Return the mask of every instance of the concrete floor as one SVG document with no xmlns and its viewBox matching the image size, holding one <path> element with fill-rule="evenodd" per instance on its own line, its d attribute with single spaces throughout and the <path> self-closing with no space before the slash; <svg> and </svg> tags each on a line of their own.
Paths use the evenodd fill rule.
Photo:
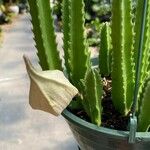
<svg viewBox="0 0 150 150">
<path fill-rule="evenodd" d="M 65 121 L 61 116 L 57 118 L 47 113 L 42 112 L 37 110 L 32 110 L 28 102 L 29 81 L 26 73 L 25 68 L 22 57 L 23 54 L 27 54 L 31 59 L 34 64 L 38 67 L 37 62 L 36 51 L 34 47 L 34 43 L 32 39 L 31 26 L 29 20 L 29 16 L 25 15 L 21 15 L 15 19 L 13 23 L 4 27 L 4 39 L 0 49 L 0 150 L 54 150 L 77 150 L 77 145 L 68 126 Z"/>
</svg>

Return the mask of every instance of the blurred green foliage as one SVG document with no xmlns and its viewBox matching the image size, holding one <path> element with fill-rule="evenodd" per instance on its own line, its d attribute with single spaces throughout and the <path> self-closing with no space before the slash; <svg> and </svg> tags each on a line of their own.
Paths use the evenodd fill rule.
<svg viewBox="0 0 150 150">
<path fill-rule="evenodd" d="M 96 18 L 98 18 L 102 21 L 109 21 L 110 17 L 111 7 L 111 0 L 84 0 L 85 2 L 85 9 L 86 15 L 85 13 L 86 21 L 86 22 L 90 22 Z M 61 8 L 62 2 L 64 0 L 54 0 L 52 1 L 53 3 L 53 13 L 58 16 L 57 17 L 59 21 L 61 20 L 61 16 L 62 14 L 61 10 L 62 6 Z M 105 17 L 108 17 L 106 18 L 102 18 L 106 15 L 109 15 Z"/>
<path fill-rule="evenodd" d="M 87 34 L 89 46 L 95 46 L 99 45 L 100 41 L 100 33 L 95 31 L 99 31 L 99 29 L 101 22 L 103 22 L 110 21 L 111 13 L 111 1 L 113 0 L 84 0 L 85 2 L 85 21 L 87 30 Z M 62 12 L 61 13 L 62 5 L 62 1 L 64 0 L 53 0 L 53 14 L 57 16 L 57 20 L 58 26 L 61 26 Z"/>
<path fill-rule="evenodd" d="M 111 7 L 111 1 L 109 0 L 85 0 L 85 6 L 86 16 L 85 16 L 87 21 L 89 22 L 90 21 L 96 19 L 94 18 L 99 18 L 101 22 L 105 21 L 109 21 L 110 17 Z M 107 15 L 109 16 L 106 16 Z M 105 16 L 107 17 L 104 17 Z"/>
</svg>

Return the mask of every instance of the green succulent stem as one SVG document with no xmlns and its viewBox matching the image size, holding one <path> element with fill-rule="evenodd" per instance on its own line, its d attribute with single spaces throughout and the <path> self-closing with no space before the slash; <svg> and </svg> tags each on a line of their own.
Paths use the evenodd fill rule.
<svg viewBox="0 0 150 150">
<path fill-rule="evenodd" d="M 145 83 L 142 89 L 141 96 L 140 94 L 141 102 L 140 104 L 142 104 L 138 107 L 140 107 L 138 115 L 138 131 L 143 132 L 148 131 L 150 124 L 150 108 L 149 110 L 150 106 L 150 101 L 149 103 L 150 97 L 150 78 L 147 79 L 143 82 Z"/>
<path fill-rule="evenodd" d="M 70 57 L 70 41 L 71 43 L 70 38 L 70 27 L 71 13 L 70 15 L 71 9 L 71 1 L 69 0 L 63 0 L 62 7 L 62 13 L 63 29 L 63 35 L 64 35 L 63 39 L 64 47 L 63 45 L 64 53 L 65 65 L 68 76 L 69 80 L 70 79 L 71 69 L 70 62 L 69 62 L 71 58 Z"/>
<path fill-rule="evenodd" d="M 111 35 L 110 37 L 111 32 L 110 23 L 106 23 L 104 24 L 103 25 L 101 31 L 101 37 L 99 57 L 99 66 L 101 75 L 108 76 L 110 75 L 111 71 L 111 47 L 112 49 L 111 44 Z"/>
<path fill-rule="evenodd" d="M 40 64 L 44 71 L 45 70 L 50 69 L 52 70 L 57 69 L 62 70 L 61 61 L 60 56 L 59 58 L 59 53 L 57 49 L 56 38 L 54 30 L 53 20 L 52 15 L 52 11 L 50 5 L 50 1 L 48 0 L 29 0 L 30 9 L 31 17 L 32 17 L 33 31 L 37 49 L 38 51 L 38 56 L 40 60 Z"/>
<path fill-rule="evenodd" d="M 127 114 L 130 110 L 133 98 L 134 82 L 134 73 L 133 68 L 134 66 L 132 61 L 133 41 L 133 27 L 132 23 L 131 6 L 131 0 L 113 0 L 112 5 L 112 35 L 111 33 L 112 39 L 112 47 L 113 45 L 112 52 L 112 97 L 115 107 L 119 112 L 123 114 Z"/>
<path fill-rule="evenodd" d="M 102 108 L 101 104 L 102 94 L 103 87 L 102 89 L 102 81 L 98 71 L 97 70 L 93 70 L 91 69 L 87 71 L 86 75 L 84 80 L 82 80 L 82 83 L 84 90 L 82 94 L 83 94 L 83 102 L 82 100 L 83 106 L 85 110 L 89 116 L 91 120 L 91 122 L 99 126 L 100 126 L 101 122 L 101 116 Z"/>
<path fill-rule="evenodd" d="M 71 27 L 70 36 L 71 41 L 70 46 L 70 55 L 71 59 L 70 60 L 71 66 L 71 70 L 72 80 L 75 86 L 80 90 L 80 86 L 79 81 L 82 79 L 84 79 L 85 74 L 90 65 L 90 56 L 88 52 L 88 49 L 87 44 L 85 38 L 85 30 L 84 26 L 85 22 L 84 15 L 84 4 L 83 0 L 72 0 L 71 3 Z"/>
<path fill-rule="evenodd" d="M 148 67 L 150 63 L 149 63 L 148 59 L 149 61 L 150 55 L 150 47 L 149 49 L 150 45 L 150 1 L 148 1 L 148 5 L 146 17 L 145 29 L 143 45 L 142 60 L 141 69 L 140 67 L 141 72 L 140 77 L 140 84 L 142 84 L 142 82 L 147 76 L 149 72 L 149 71 Z M 138 48 L 140 37 L 141 26 L 142 18 L 142 12 L 144 8 L 143 9 L 144 5 L 144 1 L 142 1 L 138 0 L 137 3 L 136 19 L 135 24 L 134 30 L 135 34 L 134 53 L 135 51 L 135 65 L 136 63 L 138 52 Z"/>
</svg>

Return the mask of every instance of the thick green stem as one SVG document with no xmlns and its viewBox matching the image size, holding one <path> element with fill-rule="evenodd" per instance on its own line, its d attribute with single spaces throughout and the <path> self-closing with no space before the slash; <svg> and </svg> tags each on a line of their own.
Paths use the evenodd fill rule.
<svg viewBox="0 0 150 150">
<path fill-rule="evenodd" d="M 85 38 L 85 34 L 84 25 L 85 21 L 84 16 L 84 4 L 83 0 L 72 0 L 71 7 L 71 44 L 71 69 L 72 79 L 74 83 L 75 86 L 79 89 L 80 89 L 79 81 L 84 78 L 86 72 L 88 67 L 90 66 L 90 56 L 89 56 L 87 44 Z"/>
<path fill-rule="evenodd" d="M 146 79 L 144 83 L 145 83 L 142 90 L 140 97 L 141 102 L 140 105 L 138 120 L 138 131 L 143 132 L 148 131 L 150 124 L 150 101 L 149 102 L 150 98 L 150 78 L 149 78 L 147 79 Z"/>
<path fill-rule="evenodd" d="M 40 64 L 43 69 L 43 70 L 52 69 L 57 69 L 62 70 L 61 61 L 59 57 L 59 53 L 57 50 L 56 38 L 55 35 L 53 22 L 52 13 L 49 0 L 29 0 L 30 9 L 31 17 L 32 17 L 33 31 L 35 39 L 36 45 L 38 52 L 38 56 L 40 60 Z"/>
<path fill-rule="evenodd" d="M 99 62 L 99 66 L 101 75 L 107 76 L 110 75 L 111 71 L 111 47 L 112 49 L 111 44 L 111 36 L 110 38 L 111 30 L 110 25 L 109 23 L 105 23 L 102 28 L 101 31 L 101 38 L 100 47 Z"/>
<path fill-rule="evenodd" d="M 68 76 L 69 80 L 70 79 L 71 67 L 70 60 L 71 62 L 70 58 L 71 60 L 70 55 L 70 41 L 71 43 L 70 34 L 70 27 L 71 13 L 70 15 L 71 9 L 71 1 L 69 0 L 63 0 L 62 15 L 63 13 L 62 17 L 63 25 L 63 35 L 64 35 L 63 39 L 64 47 L 63 45 L 64 51 L 64 55 L 65 65 Z"/>
<path fill-rule="evenodd" d="M 113 45 L 112 54 L 112 96 L 113 102 L 116 108 L 119 112 L 123 114 L 127 114 L 130 109 L 132 102 L 133 98 L 134 82 L 134 75 L 132 58 L 133 44 L 133 29 L 131 11 L 131 0 L 113 0 L 112 7 L 112 47 Z"/>
<path fill-rule="evenodd" d="M 82 83 L 84 91 L 82 94 L 83 94 L 83 106 L 85 109 L 85 110 L 89 116 L 91 120 L 91 122 L 99 126 L 100 126 L 101 122 L 101 116 L 102 108 L 101 104 L 102 92 L 102 81 L 98 71 L 96 70 L 89 70 L 86 74 L 85 78 L 86 79 L 82 80 Z"/>
</svg>

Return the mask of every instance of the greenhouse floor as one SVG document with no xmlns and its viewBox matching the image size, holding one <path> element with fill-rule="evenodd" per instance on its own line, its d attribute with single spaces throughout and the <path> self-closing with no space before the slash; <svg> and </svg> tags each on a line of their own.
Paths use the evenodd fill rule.
<svg viewBox="0 0 150 150">
<path fill-rule="evenodd" d="M 16 18 L 11 25 L 6 25 L 3 27 L 4 33 L 3 42 L 0 48 L 0 150 L 55 150 L 78 150 L 77 145 L 68 126 L 65 121 L 62 117 L 55 117 L 47 113 L 36 110 L 32 110 L 28 102 L 29 82 L 25 69 L 25 66 L 22 58 L 23 54 L 28 55 L 34 64 L 39 67 L 37 63 L 36 51 L 34 47 L 34 43 L 32 39 L 31 26 L 29 19 L 30 18 L 28 14 L 24 14 L 26 15 L 21 15 Z M 59 33 L 57 38 L 60 38 Z"/>
</svg>

